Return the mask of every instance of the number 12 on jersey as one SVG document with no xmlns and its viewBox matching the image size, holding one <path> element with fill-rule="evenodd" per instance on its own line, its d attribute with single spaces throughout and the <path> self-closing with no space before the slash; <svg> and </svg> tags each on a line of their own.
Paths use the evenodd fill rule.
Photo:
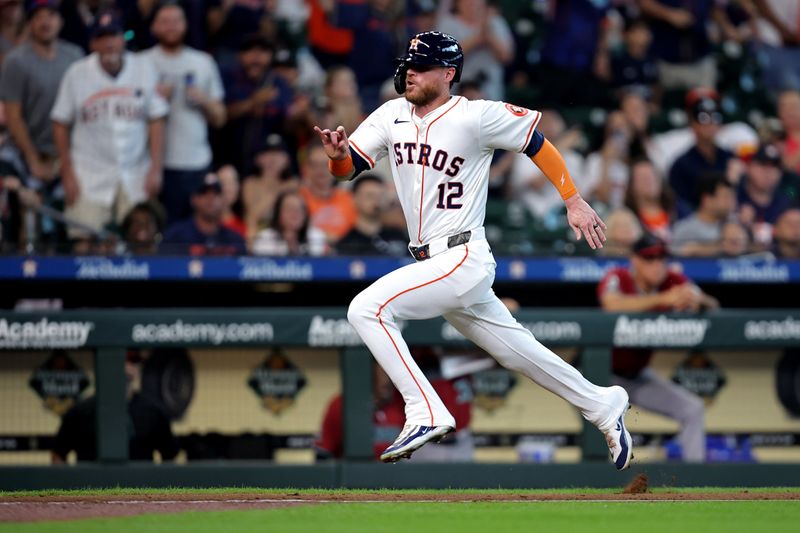
<svg viewBox="0 0 800 533">
<path fill-rule="evenodd" d="M 462 209 L 462 204 L 457 202 L 463 194 L 463 184 L 460 182 L 447 182 L 438 185 L 438 201 L 435 208 L 442 209 Z M 449 194 L 445 195 L 447 191 Z"/>
</svg>

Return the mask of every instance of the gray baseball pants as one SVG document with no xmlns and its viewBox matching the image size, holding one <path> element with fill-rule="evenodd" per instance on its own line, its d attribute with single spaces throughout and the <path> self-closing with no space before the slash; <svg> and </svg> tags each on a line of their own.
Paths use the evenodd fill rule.
<svg viewBox="0 0 800 533">
<path fill-rule="evenodd" d="M 702 399 L 681 386 L 658 376 L 652 368 L 646 368 L 634 379 L 629 379 L 618 376 L 612 374 L 612 383 L 621 386 L 628 392 L 631 404 L 678 421 L 681 427 L 677 439 L 681 446 L 683 453 L 683 460 L 689 462 L 703 462 L 705 458 L 705 432 L 704 415 L 705 407 Z"/>
</svg>

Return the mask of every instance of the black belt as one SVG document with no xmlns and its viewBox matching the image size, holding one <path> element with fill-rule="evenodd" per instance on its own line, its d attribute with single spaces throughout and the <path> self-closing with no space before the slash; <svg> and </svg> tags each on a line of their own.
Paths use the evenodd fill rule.
<svg viewBox="0 0 800 533">
<path fill-rule="evenodd" d="M 472 233 L 470 230 L 454 235 L 448 237 L 447 244 L 447 249 L 469 242 Z M 414 258 L 418 261 L 426 260 L 430 258 L 429 244 L 425 244 L 417 247 L 409 246 L 409 250 Z"/>
</svg>

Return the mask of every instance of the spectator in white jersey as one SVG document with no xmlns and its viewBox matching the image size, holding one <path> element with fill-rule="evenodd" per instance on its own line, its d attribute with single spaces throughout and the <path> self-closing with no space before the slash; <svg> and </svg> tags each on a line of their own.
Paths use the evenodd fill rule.
<svg viewBox="0 0 800 533">
<path fill-rule="evenodd" d="M 112 13 L 104 12 L 97 19 L 92 29 L 91 47 L 94 53 L 70 66 L 62 80 L 51 116 L 54 126 L 54 137 L 61 164 L 67 216 L 97 230 L 112 222 L 120 223 L 132 206 L 143 200 L 156 197 L 160 192 L 164 134 L 164 119 L 169 107 L 156 90 L 157 80 L 156 72 L 149 60 L 126 52 L 121 24 Z M 86 231 L 72 226 L 67 233 L 72 239 L 86 236 Z"/>
<path fill-rule="evenodd" d="M 169 101 L 170 109 L 166 124 L 166 140 L 164 162 L 164 181 L 160 199 L 166 210 L 168 223 L 182 220 L 190 216 L 192 211 L 190 200 L 192 193 L 203 180 L 210 167 L 212 153 L 208 139 L 208 126 L 219 128 L 225 123 L 226 115 L 223 86 L 217 66 L 210 55 L 192 48 L 184 44 L 188 24 L 183 9 L 179 4 L 170 2 L 159 7 L 154 16 L 151 32 L 159 44 L 142 53 L 155 65 L 159 78 L 158 92 Z"/>
<path fill-rule="evenodd" d="M 58 10 L 58 0 L 27 0 L 26 9 L 28 39 L 10 52 L 5 59 L 0 80 L 0 95 L 5 109 L 8 128 L 15 145 L 23 157 L 30 175 L 41 185 L 55 182 L 59 174 L 50 118 L 50 113 L 54 104 L 59 84 L 68 67 L 83 56 L 83 52 L 79 47 L 58 38 L 63 22 Z"/>
</svg>

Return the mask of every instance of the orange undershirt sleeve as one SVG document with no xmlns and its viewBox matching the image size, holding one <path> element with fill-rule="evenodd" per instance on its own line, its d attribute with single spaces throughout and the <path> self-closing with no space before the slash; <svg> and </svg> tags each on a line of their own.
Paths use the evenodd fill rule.
<svg viewBox="0 0 800 533">
<path fill-rule="evenodd" d="M 557 189 L 564 201 L 577 193 L 577 189 L 566 167 L 566 165 L 562 156 L 549 140 L 545 139 L 541 148 L 531 159 Z"/>
</svg>

